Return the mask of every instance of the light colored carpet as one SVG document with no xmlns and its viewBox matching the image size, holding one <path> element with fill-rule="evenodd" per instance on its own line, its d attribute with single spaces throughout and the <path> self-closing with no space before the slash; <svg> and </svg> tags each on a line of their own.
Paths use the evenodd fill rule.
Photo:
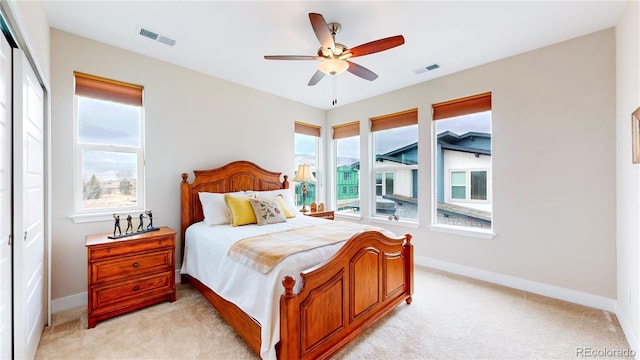
<svg viewBox="0 0 640 360">
<path fill-rule="evenodd" d="M 336 355 L 335 359 L 580 359 L 579 350 L 594 351 L 628 350 L 628 345 L 615 315 L 610 313 L 429 269 L 417 267 L 415 273 L 415 294 L 411 306 L 403 303 L 362 336 Z M 98 323 L 94 329 L 87 329 L 86 308 L 80 308 L 54 314 L 52 327 L 46 327 L 35 359 L 258 359 L 203 297 L 191 285 L 178 285 L 177 302 L 160 304 Z"/>
</svg>

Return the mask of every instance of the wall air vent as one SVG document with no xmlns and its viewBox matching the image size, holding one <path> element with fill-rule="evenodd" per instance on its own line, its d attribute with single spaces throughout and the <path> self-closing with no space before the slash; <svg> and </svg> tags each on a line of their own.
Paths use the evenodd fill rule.
<svg viewBox="0 0 640 360">
<path fill-rule="evenodd" d="M 175 40 L 168 38 L 164 36 L 160 35 L 158 38 L 158 41 L 165 44 L 170 46 L 174 46 L 176 42 Z"/>
<path fill-rule="evenodd" d="M 175 40 L 167 37 L 158 33 L 158 32 L 142 27 L 138 27 L 138 34 L 145 37 L 155 41 L 157 41 L 166 45 L 173 46 L 177 43 L 176 42 Z"/>
<path fill-rule="evenodd" d="M 434 63 L 432 64 L 423 66 L 413 70 L 414 73 L 417 74 L 421 74 L 427 72 L 436 70 L 440 68 L 440 65 L 436 63 Z"/>
</svg>

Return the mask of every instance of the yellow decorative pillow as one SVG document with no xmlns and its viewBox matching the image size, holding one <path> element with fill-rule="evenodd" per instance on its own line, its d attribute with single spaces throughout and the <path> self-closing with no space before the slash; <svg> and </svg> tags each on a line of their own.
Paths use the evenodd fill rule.
<svg viewBox="0 0 640 360">
<path fill-rule="evenodd" d="M 248 197 L 240 197 L 225 195 L 225 201 L 229 208 L 231 215 L 231 226 L 238 226 L 257 223 L 256 217 Z"/>
<path fill-rule="evenodd" d="M 284 196 L 280 194 L 274 197 L 260 197 L 263 199 L 276 199 L 286 218 L 291 218 L 295 217 L 295 214 L 292 214 L 289 210 L 285 204 Z"/>
</svg>

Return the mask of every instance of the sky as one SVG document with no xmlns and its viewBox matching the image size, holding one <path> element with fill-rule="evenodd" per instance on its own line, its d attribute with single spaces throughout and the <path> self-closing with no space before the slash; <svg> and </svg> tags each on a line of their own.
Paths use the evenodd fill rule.
<svg viewBox="0 0 640 360">
<path fill-rule="evenodd" d="M 115 145 L 133 147 L 139 147 L 141 140 L 140 132 L 142 125 L 141 107 L 127 105 L 81 97 L 78 97 L 78 114 L 79 118 L 78 139 L 80 143 L 106 145 Z M 125 176 L 130 178 L 136 176 L 137 170 L 137 155 L 129 153 L 89 150 L 84 149 L 83 154 L 83 180 L 89 180 L 93 174 L 100 180 L 114 180 Z"/>
</svg>

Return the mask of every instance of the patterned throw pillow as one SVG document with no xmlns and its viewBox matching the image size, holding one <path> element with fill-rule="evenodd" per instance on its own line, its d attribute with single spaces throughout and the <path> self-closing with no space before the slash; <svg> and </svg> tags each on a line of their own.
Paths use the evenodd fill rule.
<svg viewBox="0 0 640 360">
<path fill-rule="evenodd" d="M 277 223 L 286 222 L 286 218 L 284 212 L 281 207 L 277 199 L 256 198 L 252 198 L 249 200 L 254 211 L 258 226 L 259 225 L 272 224 Z"/>
</svg>

